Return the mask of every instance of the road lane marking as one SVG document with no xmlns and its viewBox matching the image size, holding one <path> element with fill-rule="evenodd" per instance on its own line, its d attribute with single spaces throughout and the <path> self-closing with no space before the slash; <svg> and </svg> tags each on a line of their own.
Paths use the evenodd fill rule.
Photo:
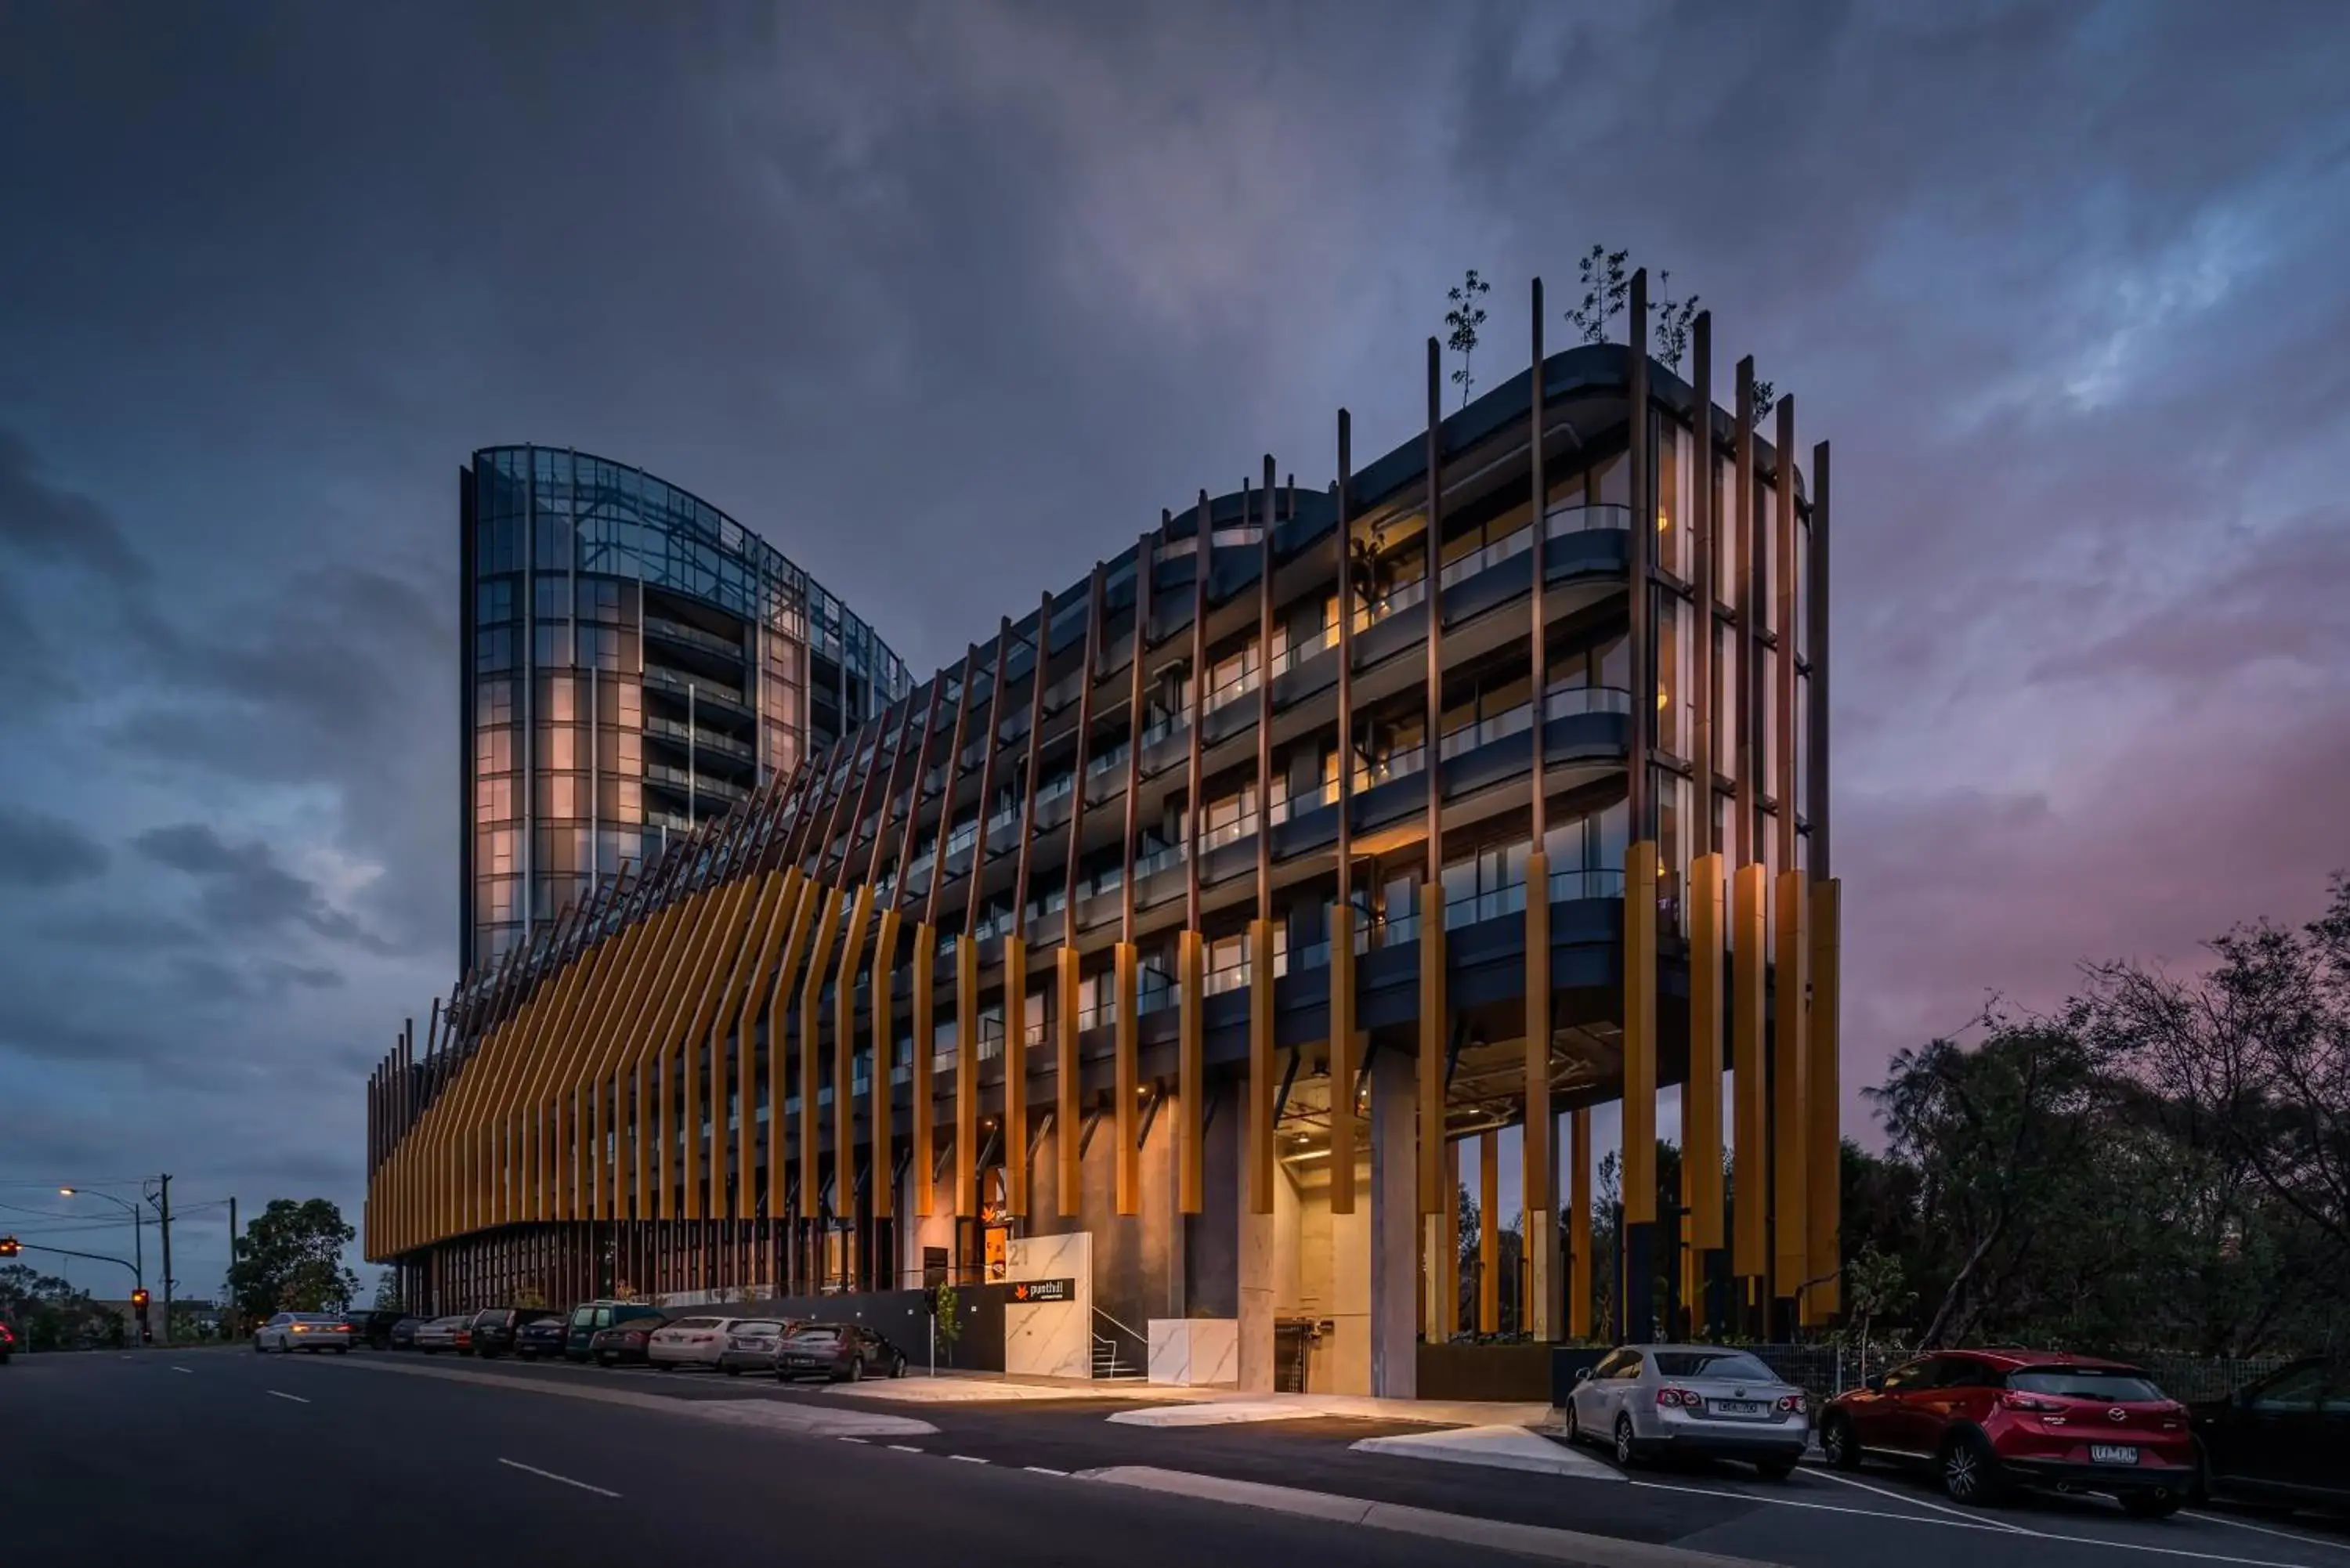
<svg viewBox="0 0 2350 1568">
<path fill-rule="evenodd" d="M 2223 1515 L 2197 1511 L 2186 1512 L 2185 1517 L 2209 1522 L 2221 1524 L 2272 1536 L 2302 1544 L 2324 1547 L 2338 1551 L 2350 1551 L 2350 1544 L 2297 1533 L 2252 1523 Z"/>
<path fill-rule="evenodd" d="M 1070 1474 L 1066 1470 L 1046 1467 L 1031 1465 L 1024 1467 L 1026 1471 L 1057 1477 L 1066 1478 Z"/>
<path fill-rule="evenodd" d="M 926 1451 L 920 1448 L 910 1445 L 892 1443 L 886 1446 L 889 1449 L 898 1451 L 919 1454 Z"/>
<path fill-rule="evenodd" d="M 1827 1470 L 1814 1469 L 1802 1472 L 1807 1479 L 1825 1480 L 1873 1493 L 1889 1500 L 1934 1511 L 1989 1528 L 1995 1528 L 2029 1535 L 2040 1533 L 2009 1522 L 1983 1518 L 1978 1514 L 1933 1501 Z"/>
<path fill-rule="evenodd" d="M 1980 1530 L 1993 1532 L 2012 1532 L 2012 1527 L 1964 1519 L 1943 1519 L 1858 1507 L 1809 1501 L 1721 1489 L 1679 1485 L 1655 1481 L 1631 1480 L 1627 1483 L 1637 1488 L 1711 1496 L 1729 1500 L 1890 1521 L 1906 1523 Z"/>
<path fill-rule="evenodd" d="M 985 1464 L 991 1462 L 985 1459 L 978 1457 L 961 1454 L 955 1454 L 948 1456 L 951 1459 L 961 1462 Z"/>
<path fill-rule="evenodd" d="M 307 1404 L 311 1401 L 304 1397 L 273 1389 L 265 1390 L 271 1396 L 294 1402 Z"/>
<path fill-rule="evenodd" d="M 193 1375 L 192 1368 L 172 1365 L 170 1369 L 177 1373 L 188 1375 Z"/>
<path fill-rule="evenodd" d="M 844 1436 L 838 1439 L 847 1443 L 862 1445 L 868 1445 L 869 1439 L 861 1437 L 850 1436 Z"/>
<path fill-rule="evenodd" d="M 498 1463 L 569 1486 L 609 1498 L 619 1499 L 621 1495 L 618 1492 L 508 1459 L 499 1458 Z"/>
</svg>

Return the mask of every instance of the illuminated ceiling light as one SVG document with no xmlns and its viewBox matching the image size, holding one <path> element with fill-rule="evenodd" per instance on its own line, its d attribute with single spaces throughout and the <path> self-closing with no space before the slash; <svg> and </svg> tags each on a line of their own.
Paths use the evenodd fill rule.
<svg viewBox="0 0 2350 1568">
<path fill-rule="evenodd" d="M 1670 699 L 1668 691 L 1661 689 L 1658 691 L 1657 705 L 1659 711 L 1667 709 L 1669 705 Z"/>
</svg>

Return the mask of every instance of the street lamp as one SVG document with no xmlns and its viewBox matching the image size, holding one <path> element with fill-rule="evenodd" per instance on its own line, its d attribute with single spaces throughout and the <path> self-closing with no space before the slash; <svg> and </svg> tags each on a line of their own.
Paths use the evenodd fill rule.
<svg viewBox="0 0 2350 1568">
<path fill-rule="evenodd" d="M 108 1193 L 80 1189 L 71 1186 L 61 1186 L 57 1191 L 64 1197 L 91 1197 L 102 1199 L 124 1210 L 131 1216 L 134 1231 L 134 1282 L 137 1292 L 142 1297 L 145 1293 L 143 1276 L 143 1220 L 140 1211 L 135 1204 Z"/>
</svg>

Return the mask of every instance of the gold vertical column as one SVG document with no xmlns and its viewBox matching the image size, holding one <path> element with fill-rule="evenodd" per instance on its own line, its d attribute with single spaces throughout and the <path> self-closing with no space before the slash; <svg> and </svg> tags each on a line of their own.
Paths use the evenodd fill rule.
<svg viewBox="0 0 2350 1568">
<path fill-rule="evenodd" d="M 1807 1279 L 1814 1281 L 1803 1301 L 1804 1323 L 1812 1326 L 1826 1322 L 1841 1308 L 1839 1245 L 1841 1168 L 1839 1039 L 1841 882 L 1831 878 L 1811 884 L 1811 1000 L 1807 1044 L 1806 1120 Z"/>
<path fill-rule="evenodd" d="M 804 879 L 797 867 L 788 867 L 783 872 L 764 940 L 748 976 L 735 1025 L 737 1057 L 736 1096 L 739 1124 L 735 1138 L 736 1172 L 735 1200 L 730 1219 L 754 1219 L 759 1207 L 756 1192 L 758 1156 L 755 1107 L 757 1085 L 757 1021 L 764 1001 L 778 982 L 775 966 L 796 920 L 804 895 Z M 774 1218 L 777 1207 L 771 1205 L 766 1211 Z"/>
<path fill-rule="evenodd" d="M 1342 901 L 1332 905 L 1329 926 L 1328 1005 L 1329 1034 L 1328 1049 L 1330 1165 L 1329 1209 L 1334 1215 L 1351 1215 L 1356 1208 L 1356 1152 L 1357 1138 L 1356 1079 L 1358 1069 L 1355 995 L 1355 960 L 1350 906 Z M 1350 758 L 1340 758 L 1341 769 L 1350 766 Z"/>
<path fill-rule="evenodd" d="M 822 992 L 833 945 L 839 926 L 842 894 L 838 888 L 827 888 L 812 939 L 810 956 L 800 991 L 800 1113 L 798 1120 L 801 1191 L 800 1216 L 812 1220 L 821 1218 L 820 1119 Z"/>
<path fill-rule="evenodd" d="M 1461 1186 L 1458 1146 L 1447 1140 L 1442 1148 L 1442 1209 L 1443 1243 L 1440 1252 L 1440 1266 L 1435 1271 L 1440 1278 L 1430 1336 L 1432 1342 L 1449 1341 L 1459 1333 L 1461 1323 L 1461 1256 L 1459 1245 Z"/>
<path fill-rule="evenodd" d="M 1003 1007 L 1005 1017 L 1003 1053 L 1003 1150 L 1006 1205 L 1011 1213 L 1024 1220 L 1029 1213 L 1028 1123 L 1025 1023 L 1027 993 L 1026 943 L 1015 931 L 1023 915 L 1016 907 L 1014 913 L 1015 934 L 1006 936 L 1003 942 Z"/>
<path fill-rule="evenodd" d="M 1204 951 L 1201 933 L 1188 927 L 1178 935 L 1179 1002 L 1177 1155 L 1179 1208 L 1185 1214 L 1204 1212 L 1203 1174 L 1204 1088 L 1203 1054 Z"/>
<path fill-rule="evenodd" d="M 1732 1272 L 1743 1281 L 1757 1282 L 1768 1272 L 1768 1218 L 1763 1040 L 1764 1036 L 1766 909 L 1764 866 L 1752 863 L 1738 867 L 1731 882 L 1731 935 L 1732 1139 Z"/>
<path fill-rule="evenodd" d="M 855 1105 L 854 1085 L 856 981 L 873 898 L 869 884 L 858 885 L 835 978 L 833 1089 L 833 1130 L 836 1211 L 853 1220 L 856 1213 Z M 847 1259 L 850 1279 L 856 1278 L 854 1262 Z M 873 1168 L 879 1186 L 879 1166 Z"/>
<path fill-rule="evenodd" d="M 1593 1298 L 1591 1118 L 1588 1107 L 1579 1107 L 1569 1113 L 1571 1144 L 1568 1191 L 1568 1244 L 1570 1251 L 1567 1303 L 1568 1334 L 1574 1338 L 1586 1340 L 1592 1335 Z"/>
<path fill-rule="evenodd" d="M 788 1138 L 785 1116 L 788 1067 L 787 1027 L 795 978 L 799 971 L 814 916 L 821 901 L 822 888 L 811 879 L 802 878 L 793 903 L 783 954 L 774 972 L 766 1013 L 767 1117 L 767 1212 L 772 1221 L 784 1221 L 797 1218 L 785 1205 L 789 1186 L 786 1175 Z"/>
<path fill-rule="evenodd" d="M 1275 1085 L 1274 923 L 1260 918 L 1250 923 L 1249 1067 L 1245 1096 L 1247 1119 L 1243 1138 L 1246 1196 L 1250 1213 L 1266 1216 L 1274 1212 Z"/>
<path fill-rule="evenodd" d="M 1772 1211 L 1773 1298 L 1783 1304 L 1799 1302 L 1807 1278 L 1808 1220 L 1805 1202 L 1807 1012 L 1809 895 L 1806 876 L 1800 870 L 1783 870 L 1777 881 L 1777 925 L 1773 968 L 1772 1040 Z M 1783 796 L 1782 813 L 1793 812 L 1793 798 Z"/>
<path fill-rule="evenodd" d="M 1500 1332 L 1499 1201 L 1498 1132 L 1490 1128 L 1481 1134 L 1478 1142 L 1479 1173 L 1479 1262 L 1477 1333 L 1490 1336 Z"/>
<path fill-rule="evenodd" d="M 1525 995 L 1525 1034 L 1523 1091 L 1525 1103 L 1522 1147 L 1523 1255 L 1530 1308 L 1524 1329 L 1537 1342 L 1558 1337 L 1553 1313 L 1555 1291 L 1551 1271 L 1555 1263 L 1555 1161 L 1550 1086 L 1552 1022 L 1549 873 L 1546 855 L 1538 843 L 1528 856 L 1524 917 Z M 1541 726 L 1537 721 L 1534 744 L 1541 744 Z"/>
<path fill-rule="evenodd" d="M 956 1124 L 954 1155 L 957 1216 L 974 1219 L 979 1213 L 979 1175 L 977 1164 L 979 1120 L 979 1099 L 977 1035 L 979 1009 L 977 945 L 967 934 L 956 938 Z"/>
<path fill-rule="evenodd" d="M 1699 1308 L 1691 1321 L 1719 1334 L 1727 1326 L 1708 1318 L 1707 1265 L 1724 1245 L 1721 1120 L 1724 927 L 1722 857 L 1710 852 L 1692 860 L 1688 879 L 1690 1001 L 1689 1065 L 1683 1094 L 1682 1201 L 1688 1211 L 1694 1287 L 1685 1299 Z"/>
<path fill-rule="evenodd" d="M 931 1218 L 935 1211 L 935 1178 L 933 1068 L 935 1036 L 934 971 L 937 940 L 935 929 L 926 922 L 915 925 L 911 985 L 913 1032 L 910 1105 L 913 1211 L 916 1218 Z"/>
<path fill-rule="evenodd" d="M 1125 1217 L 1139 1217 L 1142 1208 L 1137 1105 L 1141 1092 L 1139 1079 L 1138 950 L 1131 941 L 1119 941 L 1114 949 L 1115 1073 L 1113 1123 L 1117 1142 L 1114 1175 L 1116 1213 Z"/>
<path fill-rule="evenodd" d="M 1066 939 L 1055 954 L 1056 991 L 1054 1010 L 1056 1033 L 1055 1110 L 1055 1142 L 1056 1159 L 1056 1212 L 1064 1218 L 1077 1216 L 1081 1198 L 1079 1051 L 1080 960 L 1075 949 Z M 1073 866 L 1068 880 L 1075 881 Z"/>
<path fill-rule="evenodd" d="M 898 910 L 885 910 L 879 920 L 872 965 L 871 1034 L 868 1116 L 871 1182 L 871 1213 L 876 1220 L 894 1218 L 894 1012 L 893 979 L 900 921 Z"/>
</svg>

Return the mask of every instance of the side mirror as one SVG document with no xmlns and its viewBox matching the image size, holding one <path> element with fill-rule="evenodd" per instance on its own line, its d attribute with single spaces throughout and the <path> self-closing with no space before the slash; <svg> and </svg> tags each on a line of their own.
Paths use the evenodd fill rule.
<svg viewBox="0 0 2350 1568">
<path fill-rule="evenodd" d="M 1867 1378 L 1865 1385 L 1867 1391 L 1873 1394 L 1882 1394 L 1885 1382 L 1883 1375 L 1875 1375 Z"/>
<path fill-rule="evenodd" d="M 1575 1372 L 1574 1381 L 1578 1385 L 1588 1381 L 1591 1376 L 1591 1367 L 1579 1367 Z"/>
</svg>

